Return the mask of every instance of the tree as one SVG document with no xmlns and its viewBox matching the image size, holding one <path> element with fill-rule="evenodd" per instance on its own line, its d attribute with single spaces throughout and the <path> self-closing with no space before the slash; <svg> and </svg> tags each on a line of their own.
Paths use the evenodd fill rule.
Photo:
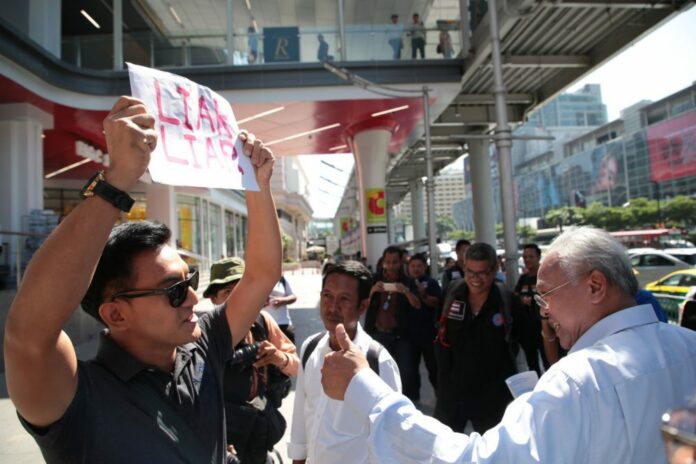
<svg viewBox="0 0 696 464">
<path fill-rule="evenodd" d="M 437 237 L 445 237 L 451 232 L 457 229 L 457 227 L 452 217 L 447 215 L 441 215 L 436 217 L 436 221 Z"/>
<path fill-rule="evenodd" d="M 690 198 L 686 196 L 677 196 L 665 204 L 663 211 L 664 218 L 676 224 L 682 225 L 686 227 L 690 227 L 696 224 L 696 199 Z"/>
<path fill-rule="evenodd" d="M 452 240 L 456 240 L 465 239 L 471 241 L 473 241 L 475 237 L 475 231 L 457 229 L 452 231 L 447 234 L 447 239 Z"/>
</svg>

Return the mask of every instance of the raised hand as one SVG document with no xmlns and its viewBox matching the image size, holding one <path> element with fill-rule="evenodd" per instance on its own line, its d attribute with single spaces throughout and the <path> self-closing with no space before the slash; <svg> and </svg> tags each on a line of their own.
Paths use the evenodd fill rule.
<svg viewBox="0 0 696 464">
<path fill-rule="evenodd" d="M 103 122 L 110 162 L 110 165 L 106 173 L 107 180 L 116 187 L 127 192 L 132 188 L 148 167 L 152 150 L 156 147 L 158 137 L 154 127 L 155 119 L 141 100 L 127 96 L 121 96 Z"/>
<path fill-rule="evenodd" d="M 265 147 L 263 143 L 252 134 L 242 130 L 239 136 L 243 144 L 243 151 L 250 159 L 254 168 L 257 182 L 262 190 L 270 187 L 270 180 L 273 170 L 275 158 L 272 152 L 269 148 Z"/>
<path fill-rule="evenodd" d="M 325 356 L 323 365 L 321 369 L 322 375 L 322 386 L 326 395 L 335 400 L 343 400 L 349 384 L 353 377 L 362 369 L 369 368 L 369 364 L 365 356 L 359 348 L 352 343 L 342 324 L 337 324 L 335 331 L 335 335 L 341 351 L 331 352 Z"/>
</svg>

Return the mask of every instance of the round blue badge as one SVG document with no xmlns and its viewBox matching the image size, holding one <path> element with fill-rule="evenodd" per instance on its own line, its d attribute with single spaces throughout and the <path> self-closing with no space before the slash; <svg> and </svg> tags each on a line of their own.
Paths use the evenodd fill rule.
<svg viewBox="0 0 696 464">
<path fill-rule="evenodd" d="M 492 317 L 492 322 L 494 326 L 499 327 L 503 325 L 504 323 L 504 319 L 502 314 L 498 312 L 499 313 L 495 313 Z"/>
</svg>

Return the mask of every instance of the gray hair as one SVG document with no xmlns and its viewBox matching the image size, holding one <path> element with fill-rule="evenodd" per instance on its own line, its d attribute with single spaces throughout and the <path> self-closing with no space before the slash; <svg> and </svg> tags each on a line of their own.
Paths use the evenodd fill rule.
<svg viewBox="0 0 696 464">
<path fill-rule="evenodd" d="M 497 266 L 497 257 L 496 250 L 490 245 L 486 243 L 482 242 L 477 242 L 472 245 L 468 248 L 465 256 L 467 260 L 478 261 L 487 261 L 491 270 Z"/>
<path fill-rule="evenodd" d="M 547 256 L 554 254 L 558 255 L 560 267 L 571 281 L 576 281 L 578 276 L 593 270 L 598 270 L 604 275 L 610 286 L 614 286 L 630 296 L 635 296 L 638 290 L 638 283 L 624 247 L 606 231 L 591 227 L 581 227 L 568 230 L 555 239 L 547 252 Z"/>
</svg>

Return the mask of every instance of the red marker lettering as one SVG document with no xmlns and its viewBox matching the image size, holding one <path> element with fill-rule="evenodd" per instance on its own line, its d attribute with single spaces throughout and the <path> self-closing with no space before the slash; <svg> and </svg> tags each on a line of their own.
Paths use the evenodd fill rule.
<svg viewBox="0 0 696 464">
<path fill-rule="evenodd" d="M 165 115 L 162 106 L 162 102 L 161 91 L 159 83 L 155 78 L 154 83 L 155 88 L 156 98 L 158 113 L 158 117 L 160 120 L 162 122 L 174 125 L 179 125 L 180 121 L 176 118 Z"/>
<path fill-rule="evenodd" d="M 177 92 L 182 95 L 183 100 L 184 116 L 184 126 L 193 132 L 193 128 L 189 120 L 188 107 L 188 103 L 187 99 L 191 93 L 186 89 L 177 85 Z"/>
<path fill-rule="evenodd" d="M 201 166 L 198 162 L 198 160 L 195 151 L 194 143 L 196 139 L 195 135 L 191 134 L 184 134 L 184 139 L 186 139 L 189 143 L 191 153 L 191 157 L 193 160 L 193 166 L 196 168 L 200 170 Z"/>
<path fill-rule="evenodd" d="M 205 118 L 208 122 L 211 130 L 215 133 L 216 131 L 214 123 L 209 111 L 207 105 L 205 98 L 202 94 L 199 98 L 199 115 L 196 131 L 200 130 L 201 126 L 201 121 Z"/>
<path fill-rule="evenodd" d="M 165 157 L 168 162 L 181 164 L 188 165 L 188 160 L 169 155 L 166 142 L 166 133 L 164 125 L 160 125 L 160 143 L 163 149 Z"/>
<path fill-rule="evenodd" d="M 218 167 L 224 169 L 224 165 L 219 158 L 218 155 L 213 146 L 212 138 L 208 137 L 206 140 L 206 163 L 208 168 L 211 169 L 211 158 Z"/>
<path fill-rule="evenodd" d="M 233 135 L 229 127 L 224 115 L 220 113 L 217 99 L 213 100 L 214 109 L 217 121 L 218 126 L 218 130 L 222 133 L 221 128 L 224 128 L 228 138 L 232 139 Z M 235 156 L 236 158 L 236 153 Z"/>
</svg>

